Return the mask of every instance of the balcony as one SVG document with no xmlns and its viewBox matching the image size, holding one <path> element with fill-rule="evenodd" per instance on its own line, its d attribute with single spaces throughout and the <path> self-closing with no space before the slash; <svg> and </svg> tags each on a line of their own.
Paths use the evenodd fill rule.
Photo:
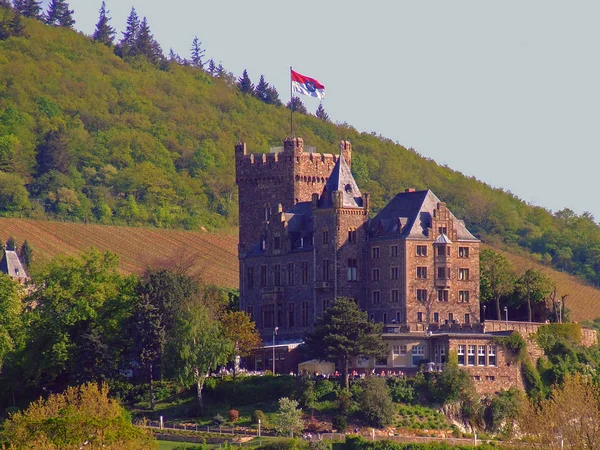
<svg viewBox="0 0 600 450">
<path fill-rule="evenodd" d="M 261 294 L 270 294 L 283 293 L 284 291 L 284 287 L 282 286 L 268 286 L 261 288 Z"/>
<path fill-rule="evenodd" d="M 314 283 L 315 289 L 324 290 L 328 290 L 332 288 L 332 282 L 326 281 L 317 281 Z"/>
<path fill-rule="evenodd" d="M 434 281 L 435 288 L 436 287 L 441 287 L 439 288 L 449 287 L 450 285 L 450 281 L 452 281 L 448 278 L 436 278 Z"/>
</svg>

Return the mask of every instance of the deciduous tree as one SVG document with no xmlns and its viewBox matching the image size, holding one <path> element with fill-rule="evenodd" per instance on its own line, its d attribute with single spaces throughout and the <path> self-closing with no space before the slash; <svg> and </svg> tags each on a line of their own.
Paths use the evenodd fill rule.
<svg viewBox="0 0 600 450">
<path fill-rule="evenodd" d="M 306 349 L 316 357 L 340 363 L 343 373 L 343 384 L 349 390 L 349 366 L 351 358 L 366 357 L 380 357 L 386 355 L 388 351 L 387 345 L 381 337 L 381 325 L 368 320 L 367 312 L 361 311 L 353 299 L 339 297 L 334 301 L 333 305 L 326 310 L 323 316 L 317 320 L 314 330 L 305 336 Z"/>
<path fill-rule="evenodd" d="M 553 281 L 548 276 L 541 272 L 532 268 L 530 268 L 517 279 L 516 284 L 516 293 L 518 298 L 527 303 L 528 315 L 528 321 L 533 321 L 532 303 L 536 303 L 544 301 L 548 295 L 552 292 L 554 285 Z"/>
<path fill-rule="evenodd" d="M 294 433 L 298 434 L 302 431 L 304 424 L 302 418 L 302 409 L 298 407 L 299 405 L 297 401 L 286 397 L 279 399 L 279 409 L 274 419 L 274 423 L 277 433 L 281 435 L 288 435 L 293 438 Z"/>
<path fill-rule="evenodd" d="M 495 306 L 497 320 L 501 320 L 500 302 L 501 298 L 508 295 L 513 291 L 516 278 L 514 271 L 510 262 L 505 256 L 488 249 L 482 249 L 480 256 L 480 267 L 481 275 L 480 279 L 481 295 L 482 302 L 493 302 Z"/>
<path fill-rule="evenodd" d="M 21 246 L 20 250 L 19 251 L 19 257 L 22 264 L 27 268 L 29 268 L 33 260 L 33 251 L 27 240 L 25 240 Z"/>
<path fill-rule="evenodd" d="M 261 340 L 254 323 L 246 313 L 241 311 L 230 311 L 223 317 L 222 321 L 227 339 L 231 340 L 232 346 L 232 352 L 230 357 L 234 364 L 234 378 L 239 362 L 239 358 L 247 356 L 254 350 L 261 346 Z"/>
</svg>

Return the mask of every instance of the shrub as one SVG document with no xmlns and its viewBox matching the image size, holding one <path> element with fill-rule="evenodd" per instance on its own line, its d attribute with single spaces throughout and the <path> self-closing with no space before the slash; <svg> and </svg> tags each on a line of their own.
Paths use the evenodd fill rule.
<svg viewBox="0 0 600 450">
<path fill-rule="evenodd" d="M 412 381 L 405 378 L 389 378 L 387 382 L 393 401 L 399 403 L 411 403 L 415 400 L 416 394 L 413 385 Z"/>
<path fill-rule="evenodd" d="M 346 431 L 347 425 L 347 420 L 346 416 L 342 415 L 335 415 L 332 420 L 332 424 L 333 428 L 342 433 Z"/>
<path fill-rule="evenodd" d="M 430 393 L 432 400 L 441 404 L 453 403 L 459 400 L 464 393 L 474 391 L 473 381 L 469 372 L 452 363 L 446 363 L 441 373 L 429 379 Z"/>
<path fill-rule="evenodd" d="M 261 410 L 254 410 L 252 414 L 252 423 L 254 424 L 258 424 L 260 419 L 260 421 L 264 426 L 266 423 L 266 417 L 265 413 Z"/>
<path fill-rule="evenodd" d="M 225 422 L 225 420 L 223 416 L 219 414 L 217 414 L 212 418 L 213 425 L 218 426 L 222 426 Z"/>
<path fill-rule="evenodd" d="M 266 376 L 260 377 L 248 376 L 246 377 L 237 377 L 235 380 L 231 379 L 216 380 L 205 386 L 205 394 L 207 398 L 210 398 L 236 406 L 275 401 L 283 397 L 292 397 L 296 381 L 295 377 L 289 376 Z"/>
<path fill-rule="evenodd" d="M 362 390 L 358 399 L 360 410 L 362 415 L 367 422 L 374 426 L 380 427 L 384 427 L 392 423 L 395 410 L 390 393 L 385 380 L 378 378 L 368 378 L 361 382 Z"/>
<path fill-rule="evenodd" d="M 308 442 L 298 439 L 279 439 L 259 447 L 255 450 L 306 450 L 308 447 Z"/>
<path fill-rule="evenodd" d="M 505 431 L 508 436 L 512 433 L 513 421 L 518 415 L 520 410 L 523 405 L 523 394 L 512 386 L 508 391 L 502 390 L 492 399 L 486 410 L 485 415 L 487 429 L 493 432 L 498 431 L 505 420 L 507 427 Z"/>
<path fill-rule="evenodd" d="M 316 382 L 315 386 L 315 390 L 316 398 L 319 400 L 329 399 L 332 400 L 336 392 L 337 384 L 327 379 L 321 379 Z"/>
</svg>

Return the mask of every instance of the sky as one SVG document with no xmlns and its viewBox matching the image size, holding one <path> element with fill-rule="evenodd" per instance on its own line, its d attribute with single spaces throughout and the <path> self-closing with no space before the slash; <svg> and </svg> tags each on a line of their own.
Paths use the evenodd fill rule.
<svg viewBox="0 0 600 450">
<path fill-rule="evenodd" d="M 443 165 L 511 192 L 530 203 L 555 211 L 568 207 L 578 213 L 589 211 L 600 221 L 600 202 L 596 197 L 599 183 L 600 153 L 600 5 L 599 1 L 507 0 L 501 2 L 481 1 L 405 1 L 305 0 L 297 3 L 281 0 L 169 0 L 105 0 L 114 26 L 120 32 L 133 5 L 141 18 L 146 16 L 155 37 L 167 54 L 170 48 L 186 58 L 195 35 L 201 40 L 207 56 L 238 76 L 246 69 L 255 84 L 262 75 L 277 88 L 284 103 L 289 100 L 289 67 L 326 85 L 324 108 L 334 122 L 346 122 L 360 131 L 379 133 Z M 70 7 L 75 10 L 76 29 L 91 35 L 98 18 L 100 0 L 69 0 Z M 301 98 L 313 114 L 319 104 L 317 99 Z"/>
</svg>

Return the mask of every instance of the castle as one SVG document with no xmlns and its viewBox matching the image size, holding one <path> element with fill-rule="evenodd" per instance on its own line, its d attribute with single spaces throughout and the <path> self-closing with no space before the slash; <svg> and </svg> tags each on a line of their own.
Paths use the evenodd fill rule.
<svg viewBox="0 0 600 450">
<path fill-rule="evenodd" d="M 520 324 L 480 322 L 479 277 L 479 241 L 433 192 L 409 189 L 395 196 L 375 217 L 370 218 L 370 196 L 361 192 L 351 172 L 352 147 L 349 141 L 341 141 L 339 155 L 317 153 L 314 148 L 305 147 L 301 137 L 284 140 L 284 146 L 263 154 L 249 154 L 244 142 L 235 146 L 236 179 L 239 189 L 239 224 L 240 306 L 255 322 L 265 344 L 265 352 L 254 360 L 256 369 L 273 368 L 290 371 L 290 352 L 334 300 L 341 296 L 353 298 L 372 320 L 384 324 L 383 338 L 389 343 L 389 355 L 378 362 L 355 361 L 355 369 L 374 366 L 376 370 L 415 370 L 423 360 L 429 361 L 432 369 L 440 368 L 450 351 L 457 353 L 459 364 L 470 369 L 479 392 L 492 392 L 522 383 L 518 368 L 510 355 L 496 345 L 493 337 L 508 334 Z"/>
</svg>

